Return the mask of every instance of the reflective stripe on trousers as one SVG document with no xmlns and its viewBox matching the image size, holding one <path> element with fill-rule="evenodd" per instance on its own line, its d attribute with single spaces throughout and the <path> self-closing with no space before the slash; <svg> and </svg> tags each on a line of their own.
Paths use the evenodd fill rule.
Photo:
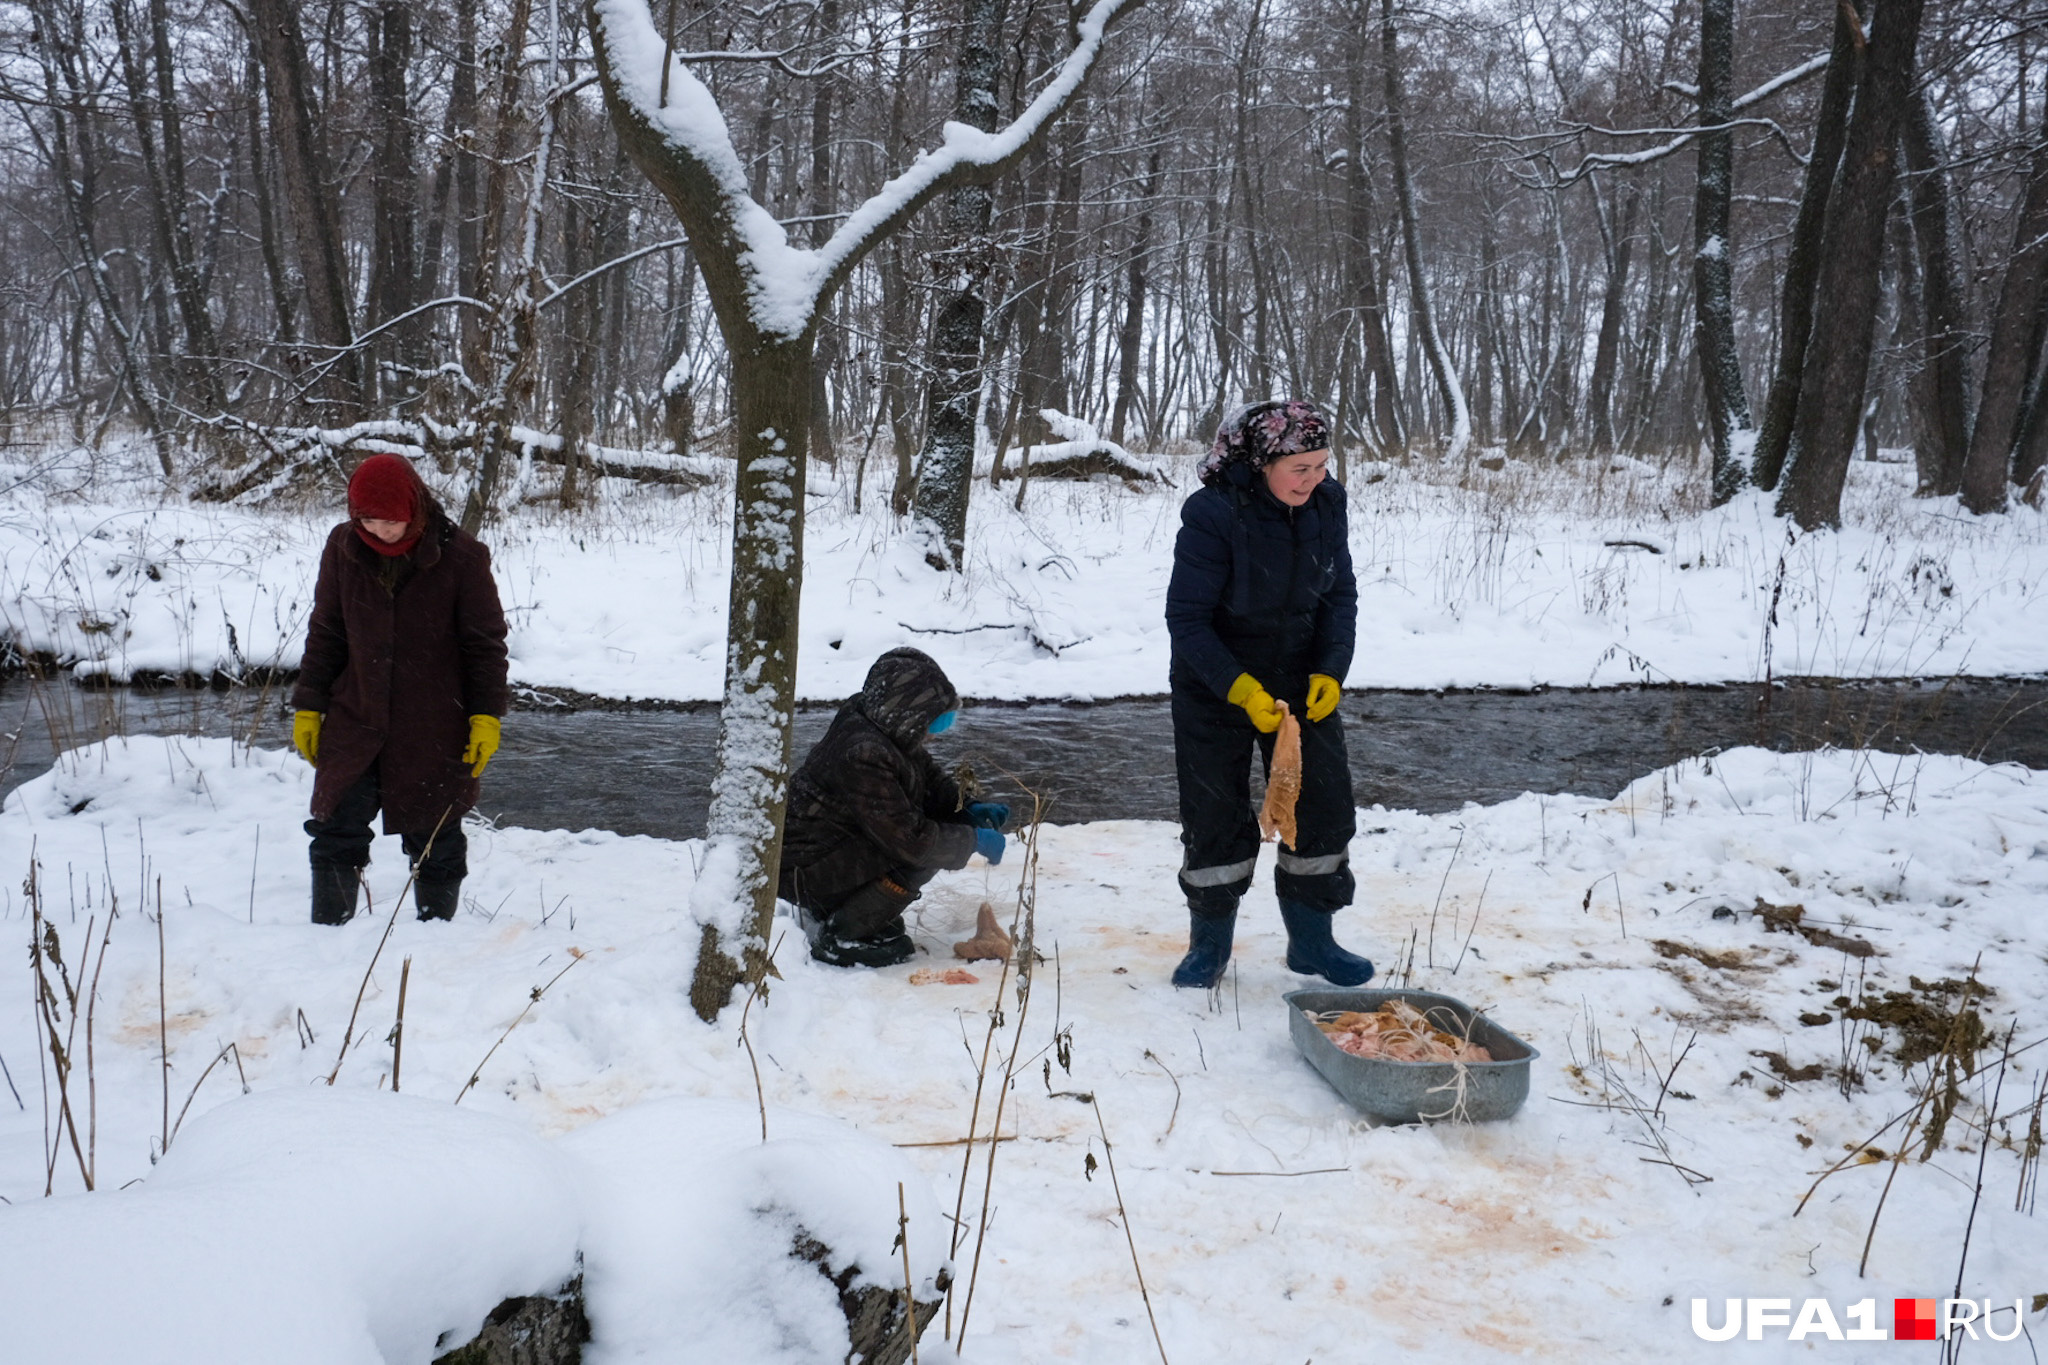
<svg viewBox="0 0 2048 1365">
<path fill-rule="evenodd" d="M 1348 864 L 1348 850 L 1325 855 L 1305 857 L 1290 852 L 1283 847 L 1277 851 L 1278 867 L 1280 871 L 1297 876 L 1316 876 L 1333 874 Z"/>
<path fill-rule="evenodd" d="M 1254 857 L 1233 863 L 1193 869 L 1183 866 L 1178 875 L 1185 886 L 1200 888 L 1218 887 L 1249 879 L 1253 874 L 1256 863 L 1256 854 Z"/>
</svg>

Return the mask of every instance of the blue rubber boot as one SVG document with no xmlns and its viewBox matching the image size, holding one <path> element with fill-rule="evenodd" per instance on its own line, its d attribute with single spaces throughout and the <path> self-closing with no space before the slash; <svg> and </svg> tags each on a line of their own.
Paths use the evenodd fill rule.
<svg viewBox="0 0 2048 1365">
<path fill-rule="evenodd" d="M 1236 912 L 1232 911 L 1220 916 L 1206 916 L 1191 912 L 1190 948 L 1171 976 L 1174 987 L 1210 989 L 1219 983 L 1231 956 Z"/>
<path fill-rule="evenodd" d="M 1369 960 L 1345 950 L 1335 942 L 1332 931 L 1333 913 L 1283 899 L 1278 904 L 1289 936 L 1286 963 L 1289 969 L 1300 974 L 1320 976 L 1340 987 L 1362 986 L 1376 974 L 1374 964 Z"/>
</svg>

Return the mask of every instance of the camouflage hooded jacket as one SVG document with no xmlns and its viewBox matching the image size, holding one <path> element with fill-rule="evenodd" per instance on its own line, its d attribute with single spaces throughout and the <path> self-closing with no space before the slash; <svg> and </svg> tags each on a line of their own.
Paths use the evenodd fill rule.
<svg viewBox="0 0 2048 1365">
<path fill-rule="evenodd" d="M 842 706 L 828 730 L 808 754 L 791 780 L 778 894 L 822 913 L 836 908 L 852 891 L 896 869 L 913 868 L 963 868 L 975 850 L 975 831 L 960 812 L 963 798 L 956 784 L 924 747 L 928 726 L 938 715 L 958 707 L 959 697 L 937 663 L 918 649 L 898 648 L 882 655 L 871 667 L 860 694 Z"/>
</svg>

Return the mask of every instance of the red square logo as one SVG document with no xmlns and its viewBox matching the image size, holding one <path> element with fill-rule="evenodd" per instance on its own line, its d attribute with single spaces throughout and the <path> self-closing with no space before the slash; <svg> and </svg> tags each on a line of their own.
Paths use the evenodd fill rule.
<svg viewBox="0 0 2048 1365">
<path fill-rule="evenodd" d="M 1893 1339 L 1902 1341 L 1917 1340 L 1936 1340 L 1936 1299 L 1895 1299 Z"/>
</svg>

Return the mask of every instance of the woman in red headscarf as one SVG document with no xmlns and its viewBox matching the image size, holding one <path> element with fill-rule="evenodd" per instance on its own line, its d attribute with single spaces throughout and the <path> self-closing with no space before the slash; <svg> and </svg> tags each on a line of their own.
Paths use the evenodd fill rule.
<svg viewBox="0 0 2048 1365">
<path fill-rule="evenodd" d="M 420 919 L 452 918 L 467 868 L 462 817 L 477 801 L 480 775 L 496 750 L 507 699 L 507 629 L 485 547 L 453 524 L 407 461 L 393 454 L 375 454 L 358 466 L 347 487 L 350 518 L 330 533 L 320 564 L 307 642 L 293 698 L 295 747 L 317 771 L 311 811 L 312 921 L 344 924 L 356 910 L 361 869 L 369 862 L 372 817 L 382 810 L 385 833 L 397 833 L 414 872 L 414 898 Z"/>
</svg>

